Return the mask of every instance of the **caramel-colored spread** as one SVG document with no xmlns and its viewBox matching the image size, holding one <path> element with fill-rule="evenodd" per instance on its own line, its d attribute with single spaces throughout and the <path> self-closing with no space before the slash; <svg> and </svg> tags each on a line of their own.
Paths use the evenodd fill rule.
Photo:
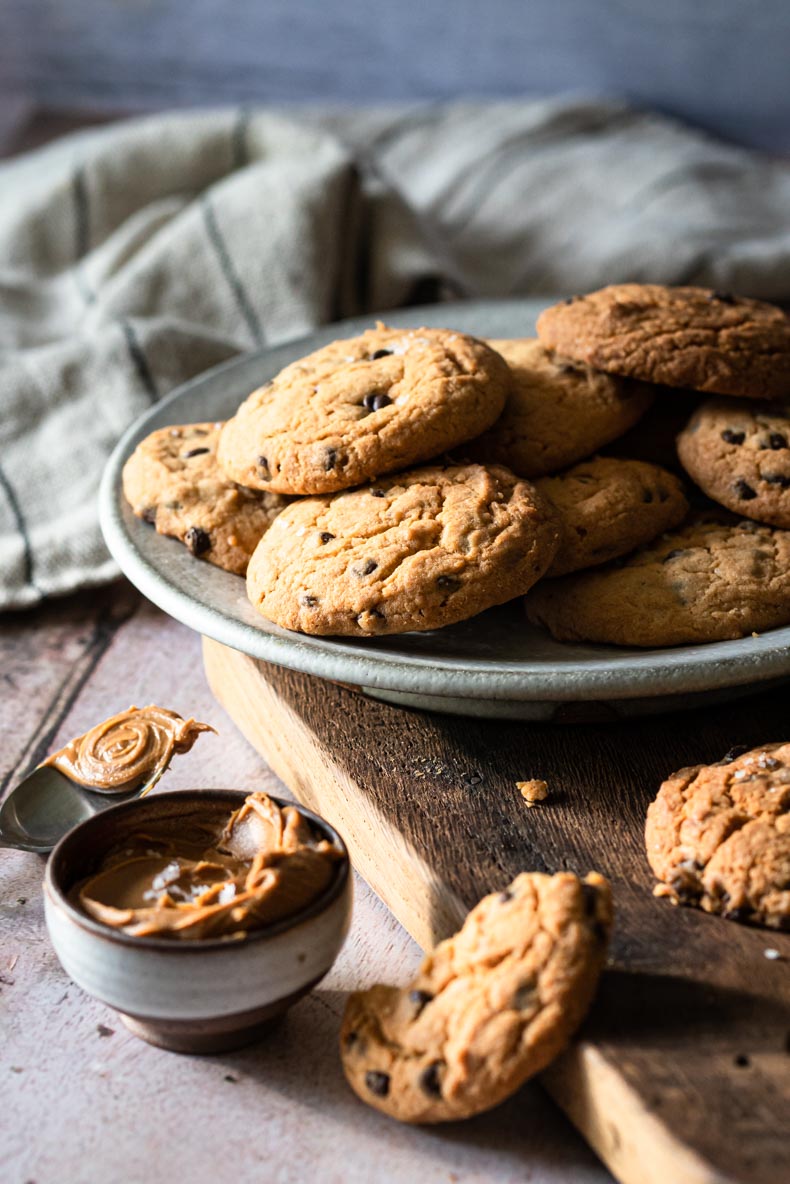
<svg viewBox="0 0 790 1184">
<path fill-rule="evenodd" d="M 153 705 L 140 709 L 134 706 L 99 724 L 86 733 L 70 741 L 65 747 L 49 756 L 42 764 L 53 766 L 77 784 L 87 788 L 110 793 L 128 792 L 147 783 L 149 790 L 166 769 L 174 755 L 189 751 L 200 733 L 215 730 L 210 726 L 191 719 L 185 720 L 175 712 Z"/>
<path fill-rule="evenodd" d="M 265 793 L 251 793 L 225 823 L 214 814 L 167 818 L 127 837 L 121 846 L 107 854 L 95 874 L 76 888 L 73 895 L 81 907 L 96 920 L 132 935 L 175 939 L 240 938 L 247 932 L 291 916 L 316 900 L 332 881 L 341 852 L 325 838 L 317 836 L 307 820 L 293 807 L 280 808 Z"/>
</svg>

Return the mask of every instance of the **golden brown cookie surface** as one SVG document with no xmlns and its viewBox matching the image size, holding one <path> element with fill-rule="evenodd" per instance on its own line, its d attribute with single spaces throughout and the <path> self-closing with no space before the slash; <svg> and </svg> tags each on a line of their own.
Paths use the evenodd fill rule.
<svg viewBox="0 0 790 1184">
<path fill-rule="evenodd" d="M 541 582 L 529 594 L 525 603 L 528 618 L 535 624 L 546 626 L 559 641 L 587 641 L 638 647 L 661 647 L 737 638 L 790 623 L 790 533 L 748 521 L 729 521 L 722 515 L 695 515 L 681 526 L 625 557 L 601 568 Z"/>
<path fill-rule="evenodd" d="M 250 556 L 262 536 L 289 500 L 281 496 L 244 488 L 225 477 L 218 467 L 216 453 L 221 423 L 202 423 L 159 429 L 142 441 L 124 466 L 123 477 L 124 494 L 135 514 L 154 526 L 159 533 L 173 537 L 184 543 L 193 554 L 231 572 L 244 575 Z"/>
<path fill-rule="evenodd" d="M 698 409 L 678 436 L 677 447 L 682 464 L 691 477 L 711 498 L 734 512 L 777 527 L 790 528 L 790 404 L 761 404 L 750 400 L 716 399 L 707 401 Z"/>
<path fill-rule="evenodd" d="M 770 744 L 738 755 L 735 751 L 716 764 L 680 770 L 665 781 L 648 811 L 645 836 L 648 859 L 654 873 L 675 903 L 694 904 L 709 912 L 779 928 L 790 928 L 790 743 Z"/>
<path fill-rule="evenodd" d="M 560 545 L 546 576 L 553 577 L 601 564 L 627 553 L 680 523 L 687 514 L 688 505 L 679 479 L 659 466 L 640 461 L 603 457 L 596 457 L 580 463 L 560 474 L 537 479 L 534 485 L 555 507 L 561 532 Z"/>
<path fill-rule="evenodd" d="M 468 1117 L 495 1106 L 548 1064 L 567 1043 L 589 1008 L 603 967 L 612 919 L 611 893 L 606 879 L 594 873 L 581 880 L 567 872 L 552 876 L 524 872 L 505 891 L 486 896 L 470 913 L 460 931 L 429 952 L 412 984 L 404 990 L 380 985 L 350 996 L 341 1031 L 341 1056 L 347 1080 L 362 1100 L 403 1122 L 434 1123 Z"/>
<path fill-rule="evenodd" d="M 790 322 L 782 310 L 771 304 L 700 288 L 620 283 L 583 296 L 574 297 L 543 312 L 536 323 L 540 340 L 550 349 L 605 371 L 670 386 L 742 397 L 772 399 L 790 395 Z"/>
<path fill-rule="evenodd" d="M 500 415 L 512 380 L 505 362 L 485 344 L 466 335 L 438 329 L 397 330 L 379 326 L 354 339 L 337 341 L 288 366 L 268 384 L 248 397 L 222 432 L 218 459 L 229 477 L 250 487 L 296 494 L 326 493 L 358 486 L 379 476 L 432 458 L 481 433 Z"/>
<path fill-rule="evenodd" d="M 507 362 L 513 375 L 513 388 L 501 416 L 489 431 L 471 443 L 465 451 L 478 460 L 504 464 L 521 476 L 529 478 L 555 472 L 596 451 L 634 425 L 653 401 L 653 390 L 645 384 L 597 372 L 588 367 L 555 357 L 535 339 L 494 340 L 489 343 Z"/>
<path fill-rule="evenodd" d="M 522 594 L 545 572 L 556 550 L 557 536 L 553 512 L 530 485 L 499 466 L 469 465 L 421 468 L 382 479 L 376 486 L 294 501 L 256 550 L 248 568 L 248 595 L 255 608 L 277 625 L 307 633 L 363 636 L 438 628 L 461 620 Z"/>
</svg>

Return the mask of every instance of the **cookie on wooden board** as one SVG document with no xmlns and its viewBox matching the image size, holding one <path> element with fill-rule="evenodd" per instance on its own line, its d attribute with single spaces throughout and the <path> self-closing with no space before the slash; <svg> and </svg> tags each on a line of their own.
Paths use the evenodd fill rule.
<svg viewBox="0 0 790 1184">
<path fill-rule="evenodd" d="M 790 528 L 790 404 L 773 403 L 761 404 L 746 400 L 717 399 L 707 401 L 698 409 L 677 437 L 678 454 L 685 469 L 710 498 L 733 511 L 777 527 Z"/>
<path fill-rule="evenodd" d="M 582 880 L 569 873 L 519 875 L 506 890 L 487 896 L 470 912 L 462 928 L 428 954 L 412 984 L 403 989 L 378 985 L 349 997 L 340 1036 L 342 1065 L 351 1087 L 363 1101 L 403 1122 L 435 1123 L 469 1117 L 495 1106 L 550 1063 L 568 1042 L 590 1007 L 605 959 L 612 918 L 611 894 L 607 880 L 594 872 Z"/>
<path fill-rule="evenodd" d="M 303 495 L 331 492 L 354 487 L 380 476 L 433 458 L 481 433 L 499 417 L 512 383 L 504 360 L 484 343 L 466 335 L 442 329 L 400 330 L 379 325 L 358 337 L 334 342 L 288 366 L 266 385 L 248 397 L 222 431 L 219 448 L 220 463 L 229 477 L 249 487 Z"/>
<path fill-rule="evenodd" d="M 648 861 L 662 886 L 656 894 L 669 896 L 675 903 L 694 905 L 729 918 L 784 929 L 790 928 L 790 743 L 773 743 L 745 752 L 732 751 L 719 763 L 682 769 L 666 780 L 648 810 L 645 834 Z"/>
<path fill-rule="evenodd" d="M 559 548 L 546 575 L 551 578 L 598 565 L 627 553 L 680 523 L 688 513 L 688 503 L 678 478 L 660 467 L 640 461 L 605 457 L 596 457 L 582 462 L 560 474 L 536 479 L 534 487 L 555 506 L 561 531 Z"/>
<path fill-rule="evenodd" d="M 123 468 L 123 492 L 134 513 L 156 528 L 159 533 L 176 538 L 185 544 L 192 554 L 228 571 L 243 575 L 254 548 L 289 499 L 278 495 L 244 488 L 227 478 L 217 465 L 216 452 L 221 423 L 201 423 L 163 428 L 154 432 L 141 442 Z"/>
<path fill-rule="evenodd" d="M 790 533 L 746 520 L 731 520 L 725 513 L 694 515 L 685 523 L 629 555 L 597 569 L 538 583 L 525 600 L 529 621 L 547 627 L 557 640 L 594 642 L 648 648 L 726 640 L 790 624 Z"/>
<path fill-rule="evenodd" d="M 558 544 L 553 511 L 531 486 L 500 466 L 425 466 L 360 489 L 294 501 L 257 548 L 249 565 L 247 581 L 249 598 L 258 611 L 280 626 L 305 633 L 361 636 L 435 629 L 467 618 L 524 593 L 547 570 Z"/>
<path fill-rule="evenodd" d="M 584 296 L 575 296 L 542 312 L 536 325 L 542 344 L 562 355 L 609 372 L 655 383 L 713 393 L 761 399 L 781 398 L 790 395 L 790 321 L 781 309 L 771 304 L 701 288 L 628 283 L 610 286 Z"/>
<path fill-rule="evenodd" d="M 555 356 L 535 339 L 493 340 L 489 344 L 507 361 L 513 376 L 513 387 L 502 414 L 493 427 L 463 450 L 477 460 L 504 464 L 521 476 L 530 478 L 555 472 L 596 451 L 634 425 L 651 404 L 654 393 L 649 385 L 594 371 L 589 367 Z"/>
</svg>

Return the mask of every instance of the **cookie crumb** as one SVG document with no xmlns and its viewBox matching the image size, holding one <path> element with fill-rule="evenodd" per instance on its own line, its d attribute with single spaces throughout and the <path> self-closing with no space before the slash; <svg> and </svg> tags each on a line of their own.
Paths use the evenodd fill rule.
<svg viewBox="0 0 790 1184">
<path fill-rule="evenodd" d="M 782 955 L 778 949 L 768 947 L 770 948 L 765 948 L 763 952 L 766 959 L 772 961 L 782 960 Z"/>
<path fill-rule="evenodd" d="M 528 807 L 532 807 L 548 797 L 548 786 L 546 781 L 533 779 L 533 780 L 522 781 L 516 782 L 516 786 L 519 790 Z"/>
</svg>

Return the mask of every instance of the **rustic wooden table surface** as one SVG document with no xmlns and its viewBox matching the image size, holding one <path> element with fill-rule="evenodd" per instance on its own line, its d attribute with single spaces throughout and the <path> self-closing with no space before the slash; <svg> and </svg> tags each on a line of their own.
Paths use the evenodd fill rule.
<svg viewBox="0 0 790 1184">
<path fill-rule="evenodd" d="M 183 1057 L 147 1046 L 128 1033 L 113 1013 L 83 994 L 60 969 L 45 932 L 41 890 L 43 859 L 5 849 L 0 852 L 0 1175 L 3 1184 L 141 1184 L 154 1178 L 202 1184 L 311 1180 L 349 1184 L 377 1181 L 412 1183 L 530 1181 L 534 1184 L 604 1184 L 612 1179 L 537 1085 L 529 1085 L 498 1110 L 464 1124 L 432 1130 L 401 1127 L 359 1103 L 345 1086 L 336 1052 L 337 1033 L 347 991 L 377 980 L 404 981 L 419 961 L 420 951 L 374 894 L 357 877 L 353 928 L 336 966 L 315 992 L 299 1002 L 268 1040 L 239 1053 L 203 1058 Z M 36 611 L 0 618 L 0 709 L 3 745 L 0 751 L 0 794 L 63 741 L 128 704 L 159 703 L 215 724 L 220 736 L 202 738 L 191 753 L 177 759 L 163 787 L 224 786 L 287 792 L 213 700 L 203 675 L 198 637 L 148 604 L 125 582 L 113 587 L 52 603 Z"/>
</svg>

